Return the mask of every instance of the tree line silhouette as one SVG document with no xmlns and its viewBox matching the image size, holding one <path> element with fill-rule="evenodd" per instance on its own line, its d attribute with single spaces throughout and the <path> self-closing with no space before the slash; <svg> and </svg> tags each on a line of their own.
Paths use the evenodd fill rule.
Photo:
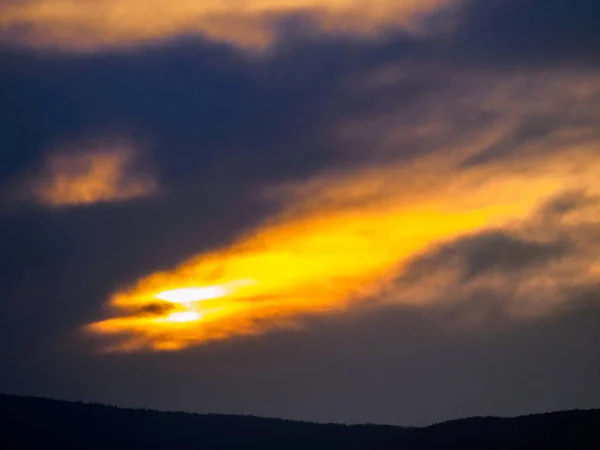
<svg viewBox="0 0 600 450">
<path fill-rule="evenodd" d="M 559 412 L 509 418 L 484 417 L 456 420 L 419 428 L 370 425 L 320 424 L 249 416 L 207 415 L 176 412 L 161 412 L 144 409 L 127 409 L 104 405 L 5 395 L 0 395 L 0 449 L 13 450 L 130 450 L 134 449 L 155 450 L 161 449 L 210 450 L 320 450 L 465 449 L 531 450 L 538 449 L 575 449 L 600 450 L 600 409 Z"/>
</svg>

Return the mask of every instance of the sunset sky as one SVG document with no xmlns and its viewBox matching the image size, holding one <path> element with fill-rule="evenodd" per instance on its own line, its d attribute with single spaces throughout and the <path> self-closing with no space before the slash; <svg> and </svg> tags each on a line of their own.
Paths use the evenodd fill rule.
<svg viewBox="0 0 600 450">
<path fill-rule="evenodd" d="M 598 0 L 243 0 L 3 0 L 0 4 L 0 278 L 3 291 L 0 323 L 0 392 L 176 410 L 273 416 L 306 420 L 417 425 L 471 415 L 510 415 L 600 406 L 600 35 Z"/>
</svg>

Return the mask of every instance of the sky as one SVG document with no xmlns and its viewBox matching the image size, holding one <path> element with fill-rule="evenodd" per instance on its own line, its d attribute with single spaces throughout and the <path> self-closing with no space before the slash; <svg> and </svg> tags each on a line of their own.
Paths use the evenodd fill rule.
<svg viewBox="0 0 600 450">
<path fill-rule="evenodd" d="M 0 392 L 173 410 L 256 415 L 328 422 L 420 425 L 472 415 L 515 415 L 566 409 L 600 407 L 600 67 L 600 4 L 595 0 L 378 0 L 230 0 L 226 1 L 58 0 L 5 0 L 0 3 L 0 273 Z"/>
</svg>

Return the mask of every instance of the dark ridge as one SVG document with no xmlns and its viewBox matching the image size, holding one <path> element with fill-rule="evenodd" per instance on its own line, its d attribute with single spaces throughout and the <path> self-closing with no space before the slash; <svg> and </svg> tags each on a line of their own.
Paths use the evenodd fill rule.
<svg viewBox="0 0 600 450">
<path fill-rule="evenodd" d="M 13 450 L 53 449 L 70 450 L 192 449 L 213 450 L 240 449 L 291 450 L 302 449 L 327 450 L 382 449 L 503 449 L 575 449 L 600 450 L 600 409 L 567 411 L 508 418 L 484 417 L 455 420 L 421 428 L 374 425 L 357 425 L 323 424 L 246 416 L 162 412 L 144 409 L 128 409 L 104 405 L 5 395 L 0 395 L 0 449 Z"/>
</svg>

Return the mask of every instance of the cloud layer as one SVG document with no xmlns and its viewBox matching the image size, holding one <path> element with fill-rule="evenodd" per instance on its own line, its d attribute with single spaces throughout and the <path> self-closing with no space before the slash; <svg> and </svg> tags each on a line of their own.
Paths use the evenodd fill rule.
<svg viewBox="0 0 600 450">
<path fill-rule="evenodd" d="M 73 0 L 29 0 L 18 2 L 8 2 L 1 10 L 0 32 L 6 41 L 38 47 L 56 47 L 74 51 L 93 50 L 158 42 L 186 35 L 199 34 L 218 41 L 230 42 L 243 47 L 264 47 L 274 42 L 280 33 L 296 20 L 293 16 L 302 16 L 316 31 L 339 33 L 355 33 L 376 34 L 381 28 L 416 25 L 415 21 L 425 13 L 432 11 L 452 0 L 396 1 L 381 1 L 374 5 L 355 0 L 298 0 L 294 1 L 278 0 L 209 1 L 149 2 L 134 0 L 96 0 L 85 2 Z"/>
</svg>

